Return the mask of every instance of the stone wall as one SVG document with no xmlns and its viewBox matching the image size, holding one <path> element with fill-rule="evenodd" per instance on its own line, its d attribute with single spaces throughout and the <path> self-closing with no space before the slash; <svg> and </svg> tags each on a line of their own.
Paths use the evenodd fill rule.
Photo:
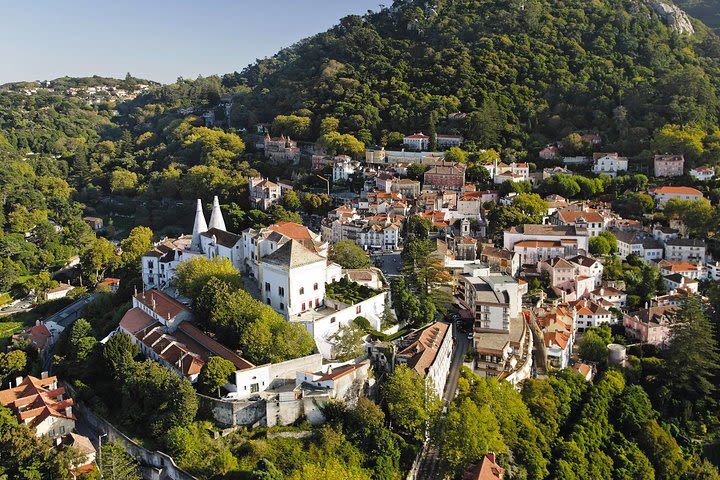
<svg viewBox="0 0 720 480">
<path fill-rule="evenodd" d="M 150 451 L 139 445 L 126 436 L 114 426 L 104 419 L 96 415 L 79 401 L 75 403 L 75 413 L 96 431 L 107 436 L 102 438 L 103 442 L 113 441 L 119 443 L 125 448 L 126 452 L 139 460 L 142 466 L 142 476 L 147 480 L 197 480 L 196 478 L 178 467 L 170 455 L 157 451 Z"/>
<path fill-rule="evenodd" d="M 221 424 L 229 426 L 254 426 L 263 421 L 266 414 L 266 403 L 264 399 L 254 400 L 225 400 L 212 398 L 204 395 L 198 394 L 199 406 L 200 412 L 207 417 L 211 417 Z"/>
</svg>

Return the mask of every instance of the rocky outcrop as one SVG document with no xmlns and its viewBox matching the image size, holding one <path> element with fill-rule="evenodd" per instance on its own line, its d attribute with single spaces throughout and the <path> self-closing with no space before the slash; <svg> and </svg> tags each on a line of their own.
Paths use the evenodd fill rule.
<svg viewBox="0 0 720 480">
<path fill-rule="evenodd" d="M 696 33 L 688 15 L 680 8 L 666 0 L 646 0 L 647 5 L 660 16 L 664 23 L 673 30 L 681 34 L 687 34 L 691 35 Z"/>
</svg>

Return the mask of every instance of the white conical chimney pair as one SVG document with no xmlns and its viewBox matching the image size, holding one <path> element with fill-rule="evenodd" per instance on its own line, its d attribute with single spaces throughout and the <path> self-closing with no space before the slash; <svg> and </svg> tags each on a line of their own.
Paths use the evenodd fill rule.
<svg viewBox="0 0 720 480">
<path fill-rule="evenodd" d="M 197 199 L 195 219 L 193 229 L 191 245 L 191 249 L 196 250 L 201 250 L 201 244 L 200 237 L 202 233 L 214 228 L 222 231 L 226 231 L 226 226 L 221 211 L 218 197 L 214 195 L 212 211 L 209 224 L 206 222 L 203 211 L 201 199 Z"/>
</svg>

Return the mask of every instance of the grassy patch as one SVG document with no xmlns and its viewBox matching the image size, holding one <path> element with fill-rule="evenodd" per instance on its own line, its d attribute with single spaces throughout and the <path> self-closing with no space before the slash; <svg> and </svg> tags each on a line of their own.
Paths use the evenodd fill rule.
<svg viewBox="0 0 720 480">
<path fill-rule="evenodd" d="M 4 349 L 9 343 L 12 336 L 13 335 L 18 333 L 34 323 L 34 319 L 26 316 L 16 315 L 11 315 L 0 320 L 0 349 Z"/>
</svg>

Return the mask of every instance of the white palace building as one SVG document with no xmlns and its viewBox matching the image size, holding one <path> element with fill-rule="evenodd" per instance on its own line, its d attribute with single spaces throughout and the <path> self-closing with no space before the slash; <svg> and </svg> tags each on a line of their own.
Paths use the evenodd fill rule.
<svg viewBox="0 0 720 480">
<path fill-rule="evenodd" d="M 347 274 L 341 266 L 328 260 L 328 244 L 320 240 L 320 235 L 299 224 L 288 222 L 280 222 L 261 229 L 247 229 L 240 235 L 227 231 L 218 200 L 215 196 L 209 223 L 206 223 L 200 199 L 197 204 L 192 235 L 184 235 L 175 239 L 165 238 L 142 256 L 142 276 L 145 290 L 156 289 L 175 295 L 172 282 L 178 264 L 197 256 L 228 258 L 237 269 L 251 279 L 250 286 L 256 285 L 257 289 L 252 288 L 248 291 L 259 300 L 271 307 L 290 321 L 302 323 L 315 339 L 319 351 L 326 359 L 334 356 L 328 337 L 359 315 L 367 318 L 374 329 L 379 330 L 386 296 L 385 290 L 360 302 L 349 303 L 326 297 L 326 284 L 338 281 Z"/>
</svg>

